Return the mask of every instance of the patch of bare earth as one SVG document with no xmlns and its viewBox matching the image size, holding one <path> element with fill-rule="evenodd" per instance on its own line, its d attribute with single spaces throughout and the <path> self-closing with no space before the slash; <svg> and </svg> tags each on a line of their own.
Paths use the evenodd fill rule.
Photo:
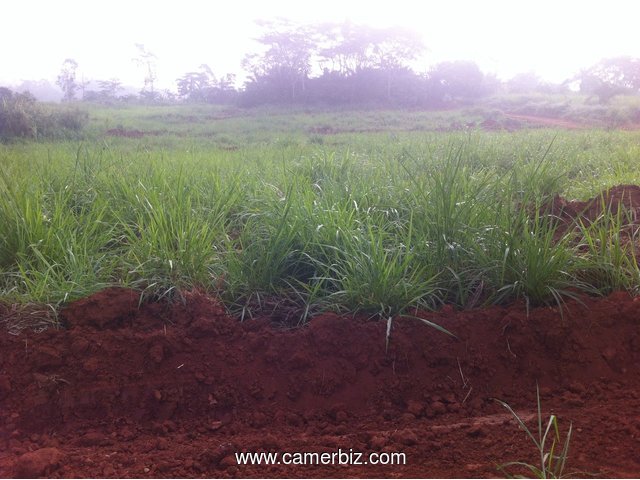
<svg viewBox="0 0 640 480">
<path fill-rule="evenodd" d="M 636 259 L 640 258 L 640 186 L 634 185 L 618 185 L 602 191 L 599 195 L 585 201 L 570 201 L 556 194 L 543 208 L 544 213 L 552 215 L 559 223 L 556 237 L 560 237 L 568 233 L 572 233 L 576 242 L 584 245 L 582 231 L 605 221 L 605 217 L 613 216 L 619 219 L 619 229 L 608 234 L 617 235 L 622 245 L 628 247 L 630 254 L 635 254 Z"/>
<path fill-rule="evenodd" d="M 157 130 L 149 131 L 144 131 L 135 129 L 115 128 L 106 131 L 106 134 L 110 136 L 120 137 L 135 138 L 141 138 L 145 136 L 157 136 L 166 133 L 166 131 Z"/>
<path fill-rule="evenodd" d="M 545 117 L 528 115 L 524 115 L 508 113 L 504 113 L 504 116 L 508 119 L 514 120 L 533 125 L 574 130 L 587 128 L 587 126 L 579 123 L 568 120 L 549 117 Z"/>
<path fill-rule="evenodd" d="M 602 299 L 584 298 L 582 304 L 568 300 L 562 316 L 556 307 L 527 310 L 523 304 L 459 312 L 448 307 L 439 312 L 418 314 L 451 330 L 458 338 L 446 336 L 413 319 L 395 320 L 388 352 L 385 348 L 385 323 L 331 314 L 318 315 L 304 328 L 281 330 L 267 318 L 243 322 L 229 316 L 215 299 L 196 293 L 186 295 L 186 304 L 146 303 L 138 307 L 136 292 L 111 288 L 69 305 L 61 314 L 68 329 L 16 335 L 0 332 L 0 476 L 105 477 L 490 477 L 497 475 L 496 464 L 516 460 L 535 461 L 532 445 L 507 412 L 493 400 L 502 398 L 533 424 L 536 410 L 535 383 L 540 385 L 544 415 L 558 414 L 563 430 L 574 424 L 568 470 L 618 477 L 637 477 L 640 473 L 637 448 L 640 437 L 640 301 L 621 292 Z M 235 452 L 339 452 L 405 453 L 405 465 L 237 465 Z"/>
</svg>

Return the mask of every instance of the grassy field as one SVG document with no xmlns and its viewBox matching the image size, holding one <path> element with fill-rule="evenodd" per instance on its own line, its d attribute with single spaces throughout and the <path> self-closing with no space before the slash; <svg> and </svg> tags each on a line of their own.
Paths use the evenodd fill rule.
<svg viewBox="0 0 640 480">
<path fill-rule="evenodd" d="M 170 106 L 150 107 L 91 108 L 91 123 L 85 141 L 25 142 L 0 145 L 0 297 L 8 302 L 36 302 L 58 306 L 113 284 L 139 288 L 149 296 L 179 299 L 181 290 L 196 288 L 218 293 L 230 308 L 246 318 L 259 309 L 285 308 L 296 312 L 294 322 L 304 322 L 310 313 L 323 310 L 360 311 L 388 318 L 417 308 L 434 309 L 447 302 L 463 309 L 524 298 L 529 304 L 554 303 L 583 291 L 597 294 L 619 289 L 636 290 L 640 274 L 630 249 L 615 234 L 627 220 L 623 215 L 607 215 L 591 226 L 584 226 L 579 243 L 572 234 L 559 235 L 553 218 L 536 212 L 555 194 L 583 200 L 617 184 L 640 184 L 640 133 L 602 130 L 557 131 L 527 128 L 513 132 L 489 132 L 476 128 L 486 116 L 478 112 L 323 111 L 239 110 L 230 107 Z"/>
</svg>

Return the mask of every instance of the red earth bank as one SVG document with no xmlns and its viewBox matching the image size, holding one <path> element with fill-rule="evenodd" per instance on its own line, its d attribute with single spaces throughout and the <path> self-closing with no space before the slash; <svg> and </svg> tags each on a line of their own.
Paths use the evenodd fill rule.
<svg viewBox="0 0 640 480">
<path fill-rule="evenodd" d="M 574 425 L 568 469 L 607 476 L 636 477 L 640 474 L 640 301 L 620 292 L 604 299 L 584 298 L 584 306 L 570 300 L 560 314 L 557 308 L 526 309 L 522 304 L 463 312 L 450 309 L 420 315 L 446 327 L 458 337 L 453 339 L 413 319 L 394 319 L 389 349 L 385 351 L 385 322 L 327 314 L 316 317 L 306 327 L 290 330 L 277 329 L 268 318 L 241 323 L 227 316 L 216 300 L 197 293 L 187 295 L 186 304 L 148 303 L 138 307 L 138 294 L 124 289 L 110 289 L 74 303 L 62 312 L 67 329 L 15 335 L 0 332 L 0 476 L 103 477 L 485 477 L 497 476 L 496 464 L 517 460 L 535 461 L 535 449 L 504 408 L 492 399 L 503 399 L 534 425 L 536 381 L 540 387 L 544 414 L 557 413 L 562 430 Z M 238 466 L 235 452 L 338 452 L 404 452 L 407 465 Z"/>
</svg>

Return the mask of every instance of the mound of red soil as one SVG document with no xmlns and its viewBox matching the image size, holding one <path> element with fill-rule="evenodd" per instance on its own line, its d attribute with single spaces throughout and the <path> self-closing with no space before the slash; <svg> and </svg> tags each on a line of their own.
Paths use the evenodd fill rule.
<svg viewBox="0 0 640 480">
<path fill-rule="evenodd" d="M 534 447 L 495 397 L 509 403 L 534 427 L 536 382 L 540 387 L 544 415 L 558 414 L 563 432 L 572 424 L 574 430 L 568 466 L 570 470 L 612 476 L 639 476 L 640 464 L 637 448 L 640 437 L 640 301 L 620 293 L 604 299 L 584 298 L 584 305 L 568 301 L 561 314 L 557 308 L 537 308 L 527 315 L 523 304 L 464 312 L 449 310 L 421 316 L 449 328 L 457 338 L 442 334 L 415 319 L 394 319 L 388 351 L 385 347 L 386 323 L 327 314 L 314 318 L 306 328 L 278 330 L 266 319 L 241 323 L 229 317 L 215 300 L 196 293 L 187 295 L 185 304 L 137 303 L 137 294 L 113 288 L 72 304 L 61 313 L 68 329 L 13 335 L 0 332 L 0 476 L 99 477 L 486 477 L 497 475 L 496 464 L 517 460 L 536 461 Z M 403 453 L 405 465 L 237 465 L 236 452 L 307 452 L 356 455 Z"/>
<path fill-rule="evenodd" d="M 640 227 L 640 186 L 634 185 L 618 185 L 603 191 L 597 196 L 583 202 L 579 201 L 569 201 L 558 195 L 552 198 L 542 209 L 543 213 L 551 216 L 559 222 L 555 235 L 556 239 L 561 239 L 566 233 L 573 233 L 575 243 L 580 243 L 583 239 L 583 228 L 588 228 L 594 224 L 610 228 L 615 226 L 610 224 L 611 213 L 617 220 L 615 231 L 607 232 L 608 235 L 617 235 L 623 245 L 627 246 L 629 251 L 635 254 L 636 258 L 640 258 L 640 245 L 637 241 L 638 232 Z"/>
<path fill-rule="evenodd" d="M 640 209 L 640 186 L 634 185 L 619 185 L 603 191 L 600 195 L 583 202 L 577 201 L 569 201 L 558 195 L 554 197 L 548 206 L 548 211 L 559 218 L 566 222 L 573 222 L 577 220 L 581 220 L 587 224 L 593 223 L 604 213 L 610 212 L 615 215 L 622 210 L 626 215 L 623 219 L 627 222 L 634 223 L 638 220 Z"/>
</svg>

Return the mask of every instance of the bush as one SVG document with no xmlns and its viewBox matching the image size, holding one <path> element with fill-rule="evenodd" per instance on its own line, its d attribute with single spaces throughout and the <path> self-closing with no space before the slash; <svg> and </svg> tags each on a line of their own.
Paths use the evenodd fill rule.
<svg viewBox="0 0 640 480">
<path fill-rule="evenodd" d="M 35 124 L 32 118 L 32 112 L 36 102 L 34 98 L 27 94 L 16 94 L 4 92 L 0 105 L 0 138 L 4 140 L 12 138 L 20 138 L 33 137 L 35 134 Z"/>
<path fill-rule="evenodd" d="M 47 106 L 40 103 L 29 93 L 14 93 L 2 87 L 0 98 L 0 141 L 7 141 L 15 139 L 64 138 L 75 136 L 83 130 L 88 120 L 88 114 L 80 109 L 54 106 Z"/>
</svg>

